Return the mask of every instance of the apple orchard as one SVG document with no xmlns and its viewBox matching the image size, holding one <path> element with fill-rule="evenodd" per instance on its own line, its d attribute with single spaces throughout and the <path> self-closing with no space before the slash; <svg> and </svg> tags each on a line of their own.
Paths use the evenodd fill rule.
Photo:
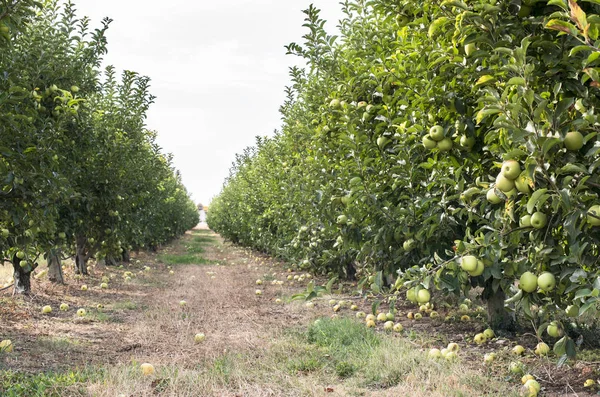
<svg viewBox="0 0 600 397">
<path fill-rule="evenodd" d="M 91 258 L 111 264 L 128 258 L 131 250 L 154 248 L 180 235 L 198 223 L 198 214 L 171 162 L 171 156 L 163 154 L 155 141 L 156 133 L 145 128 L 146 113 L 154 98 L 149 92 L 149 79 L 127 70 L 119 79 L 112 66 L 101 71 L 100 65 L 107 48 L 105 36 L 110 20 L 104 20 L 100 28 L 92 31 L 89 19 L 76 17 L 73 4 L 54 1 L 11 0 L 0 3 L 0 251 L 4 263 L 11 263 L 14 269 L 14 293 L 29 293 L 31 275 L 44 259 L 48 262 L 50 280 L 63 282 L 61 260 L 68 257 L 74 258 L 78 274 L 87 274 L 87 261 Z"/>
<path fill-rule="evenodd" d="M 316 8 L 305 10 L 307 31 L 303 43 L 287 45 L 288 52 L 304 59 L 307 67 L 290 69 L 292 82 L 281 110 L 284 126 L 271 138 L 257 138 L 256 145 L 239 154 L 221 193 L 212 201 L 208 221 L 210 227 L 232 241 L 271 254 L 321 274 L 357 279 L 359 289 L 375 293 L 406 293 L 407 299 L 419 304 L 450 301 L 475 292 L 487 305 L 490 326 L 496 330 L 535 326 L 539 337 L 548 335 L 557 356 L 575 355 L 575 337 L 594 328 L 600 290 L 600 119 L 595 107 L 600 106 L 600 4 L 596 1 L 405 1 L 345 1 L 339 37 L 328 35 Z M 548 345 L 541 344 L 538 350 L 547 352 Z"/>
</svg>

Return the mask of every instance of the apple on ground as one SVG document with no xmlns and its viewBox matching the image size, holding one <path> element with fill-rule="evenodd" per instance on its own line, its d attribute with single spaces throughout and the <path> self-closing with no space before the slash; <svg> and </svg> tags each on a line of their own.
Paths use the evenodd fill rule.
<svg viewBox="0 0 600 397">
<path fill-rule="evenodd" d="M 521 355 L 525 352 L 525 348 L 521 345 L 517 345 L 513 347 L 512 352 L 517 355 Z"/>
<path fill-rule="evenodd" d="M 153 374 L 155 370 L 153 365 L 148 363 L 142 363 L 140 367 L 142 371 L 143 375 L 149 375 Z"/>
<path fill-rule="evenodd" d="M 51 306 L 47 305 L 42 308 L 42 313 L 44 314 L 48 314 L 52 312 L 52 310 Z"/>
<path fill-rule="evenodd" d="M 476 334 L 473 340 L 477 345 L 480 345 L 486 342 L 487 339 L 486 338 L 483 333 L 479 333 L 477 334 Z"/>
<path fill-rule="evenodd" d="M 383 327 L 385 331 L 392 331 L 394 327 L 394 322 L 392 321 L 386 321 Z"/>
<path fill-rule="evenodd" d="M 401 323 L 397 323 L 393 326 L 393 330 L 396 332 L 402 332 L 403 330 L 403 325 Z"/>
<path fill-rule="evenodd" d="M 376 327 L 376 323 L 372 320 L 368 320 L 366 323 L 367 328 L 372 328 Z"/>
<path fill-rule="evenodd" d="M 312 302 L 306 302 L 305 306 L 310 309 L 314 308 L 314 303 Z"/>
<path fill-rule="evenodd" d="M 366 316 L 365 312 L 361 311 L 359 311 L 356 313 L 356 317 L 359 318 L 365 318 Z"/>
<path fill-rule="evenodd" d="M 368 314 L 367 316 L 366 314 L 365 321 L 374 321 L 376 320 L 376 316 L 373 314 Z"/>
<path fill-rule="evenodd" d="M 77 314 L 79 317 L 83 317 L 87 314 L 86 313 L 85 309 L 81 308 L 77 310 Z"/>
<path fill-rule="evenodd" d="M 66 303 L 62 303 L 60 306 L 60 310 L 63 311 L 68 311 L 69 309 L 69 305 Z"/>
<path fill-rule="evenodd" d="M 13 344 L 11 340 L 5 339 L 7 340 L 2 340 L 0 343 L 0 352 L 4 352 L 9 353 L 13 351 Z"/>
<path fill-rule="evenodd" d="M 431 348 L 428 354 L 429 357 L 434 359 L 438 359 L 442 357 L 442 353 L 439 349 L 435 348 Z"/>
<path fill-rule="evenodd" d="M 203 333 L 197 333 L 194 337 L 195 344 L 196 343 L 200 343 L 204 341 L 205 339 L 205 334 Z"/>
<path fill-rule="evenodd" d="M 538 343 L 535 349 L 534 353 L 540 356 L 546 355 L 548 354 L 550 350 L 549 346 L 545 343 L 543 342 L 539 342 L 541 343 Z"/>
<path fill-rule="evenodd" d="M 388 321 L 387 320 L 387 315 L 384 313 L 379 313 L 377 316 L 377 321 L 382 322 Z"/>
</svg>

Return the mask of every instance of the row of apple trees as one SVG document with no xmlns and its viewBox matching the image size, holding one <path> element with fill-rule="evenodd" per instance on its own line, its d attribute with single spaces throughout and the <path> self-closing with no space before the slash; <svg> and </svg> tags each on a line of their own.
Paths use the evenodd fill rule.
<svg viewBox="0 0 600 397">
<path fill-rule="evenodd" d="M 472 287 L 482 287 L 482 298 L 487 301 L 490 324 L 496 328 L 514 328 L 515 312 L 527 314 L 543 329 L 547 319 L 574 316 L 596 313 L 600 290 L 600 121 L 595 108 L 600 105 L 599 2 L 558 0 L 525 2 L 520 0 L 424 1 L 345 1 L 345 17 L 340 23 L 340 38 L 328 35 L 316 9 L 305 10 L 307 31 L 303 44 L 292 43 L 287 50 L 305 59 L 307 67 L 291 69 L 292 85 L 282 109 L 283 129 L 272 138 L 259 139 L 256 145 L 238 156 L 220 194 L 212 201 L 208 225 L 232 241 L 274 254 L 322 273 L 356 276 L 376 293 L 384 288 L 409 289 L 409 299 L 425 303 L 433 290 L 465 295 Z M 573 342 L 563 337 L 556 350 L 572 353 Z"/>
<path fill-rule="evenodd" d="M 77 19 L 72 2 L 47 1 L 42 4 L 29 0 L 10 0 L 0 3 L 0 252 L 3 262 L 13 265 L 15 293 L 27 293 L 30 289 L 30 275 L 43 259 L 48 261 L 51 280 L 62 281 L 61 259 L 73 256 L 76 260 L 77 272 L 87 274 L 87 260 L 93 257 L 111 262 L 127 257 L 130 250 L 155 247 L 183 233 L 197 223 L 198 214 L 172 165 L 171 157 L 162 153 L 155 142 L 156 134 L 146 129 L 144 123 L 147 110 L 154 98 L 148 93 L 149 79 L 127 70 L 119 79 L 112 66 L 100 71 L 101 60 L 106 51 L 105 32 L 111 20 L 104 20 L 100 29 L 91 30 L 87 18 Z"/>
</svg>

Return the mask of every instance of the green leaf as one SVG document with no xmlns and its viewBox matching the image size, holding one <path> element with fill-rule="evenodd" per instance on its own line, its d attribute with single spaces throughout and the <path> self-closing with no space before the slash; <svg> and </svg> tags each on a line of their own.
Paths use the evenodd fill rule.
<svg viewBox="0 0 600 397">
<path fill-rule="evenodd" d="M 379 300 L 375 300 L 372 304 L 372 314 L 375 315 L 377 314 L 377 310 L 381 303 L 381 301 Z"/>
<path fill-rule="evenodd" d="M 540 199 L 547 191 L 547 189 L 543 188 L 542 189 L 536 190 L 532 195 L 527 204 L 527 213 L 532 214 L 535 207 L 537 203 Z"/>
<path fill-rule="evenodd" d="M 512 85 L 525 86 L 526 84 L 526 82 L 524 78 L 520 77 L 513 77 L 505 84 L 508 85 Z"/>
<path fill-rule="evenodd" d="M 433 38 L 437 31 L 446 24 L 449 20 L 447 17 L 440 17 L 431 23 L 429 27 L 428 34 L 429 38 Z"/>
<path fill-rule="evenodd" d="M 484 75 L 480 77 L 475 84 L 477 86 L 482 86 L 489 83 L 492 83 L 496 81 L 495 77 L 490 75 Z"/>
<path fill-rule="evenodd" d="M 476 123 L 479 124 L 487 117 L 491 115 L 502 113 L 502 109 L 492 108 L 485 108 L 480 110 L 477 114 L 476 119 Z"/>
<path fill-rule="evenodd" d="M 559 176 L 560 175 L 565 174 L 572 174 L 581 173 L 588 174 L 587 170 L 581 167 L 574 164 L 568 164 L 564 166 L 558 171 Z"/>
<path fill-rule="evenodd" d="M 334 277 L 330 279 L 327 283 L 325 288 L 328 293 L 331 294 L 332 287 L 334 283 L 339 279 L 337 278 L 339 277 L 335 276 Z"/>
</svg>

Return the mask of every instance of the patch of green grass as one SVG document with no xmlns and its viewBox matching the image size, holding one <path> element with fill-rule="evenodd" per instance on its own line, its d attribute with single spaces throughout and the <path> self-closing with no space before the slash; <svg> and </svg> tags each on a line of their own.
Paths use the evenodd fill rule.
<svg viewBox="0 0 600 397">
<path fill-rule="evenodd" d="M 79 341 L 67 338 L 63 338 L 57 337 L 59 338 L 43 338 L 36 341 L 36 343 L 40 349 L 44 350 L 61 351 L 68 350 L 71 346 L 79 344 Z"/>
<path fill-rule="evenodd" d="M 87 394 L 84 382 L 91 380 L 88 374 L 79 372 L 57 373 L 43 373 L 32 375 L 9 371 L 0 371 L 0 395 L 4 397 L 21 397 L 25 396 L 32 397 L 61 397 L 66 395 L 73 396 L 86 396 Z"/>
<path fill-rule="evenodd" d="M 201 257 L 196 254 L 185 254 L 181 255 L 171 254 L 164 254 L 158 256 L 158 261 L 159 261 L 168 265 L 193 264 L 199 264 L 197 265 L 205 264 L 209 264 L 213 262 Z"/>
</svg>

